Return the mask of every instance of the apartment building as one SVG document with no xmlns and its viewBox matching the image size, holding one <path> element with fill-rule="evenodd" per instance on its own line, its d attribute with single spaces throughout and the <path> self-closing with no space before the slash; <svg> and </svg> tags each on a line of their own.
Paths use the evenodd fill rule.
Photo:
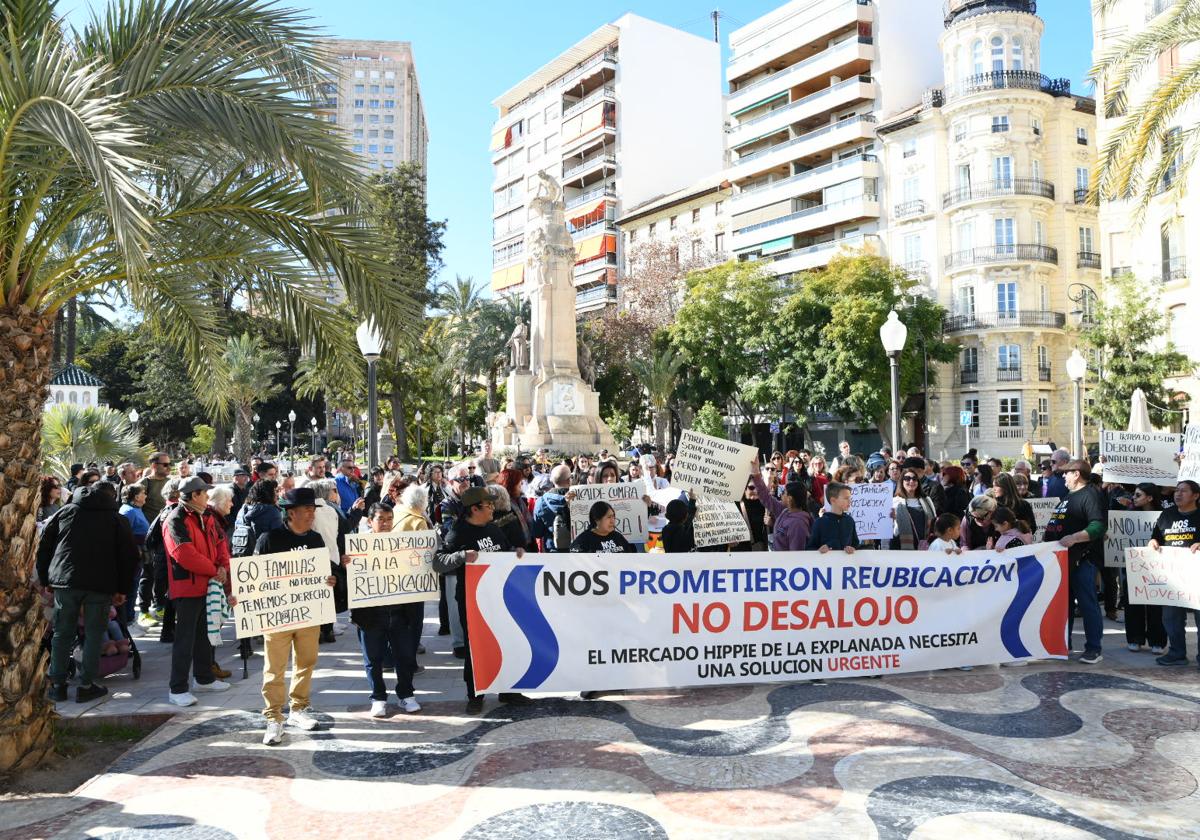
<svg viewBox="0 0 1200 840">
<path fill-rule="evenodd" d="M 739 260 L 769 260 L 771 272 L 780 275 L 816 268 L 845 247 L 877 248 L 882 204 L 880 166 L 875 142 L 878 122 L 919 100 L 922 92 L 942 78 L 936 43 L 941 24 L 941 0 L 794 0 L 730 34 L 727 146 L 731 162 L 726 176 L 732 184 L 730 248 Z"/>
<path fill-rule="evenodd" d="M 538 172 L 547 171 L 561 183 L 577 254 L 574 279 L 578 290 L 577 305 L 582 311 L 614 302 L 622 249 L 615 222 L 626 209 L 684 188 L 722 168 L 723 155 L 719 44 L 629 13 L 601 27 L 506 91 L 493 102 L 498 112 L 490 145 L 493 167 L 493 294 L 521 292 L 526 258 L 524 238 L 529 202 L 536 190 Z"/>
<path fill-rule="evenodd" d="M 1195 360 L 1200 359 L 1200 338 L 1189 328 L 1200 314 L 1200 286 L 1196 276 L 1200 269 L 1200 255 L 1189 241 L 1200 224 L 1200 167 L 1193 167 L 1181 189 L 1173 167 L 1156 186 L 1157 193 L 1140 223 L 1136 216 L 1134 202 L 1100 199 L 1098 248 L 1105 278 L 1129 273 L 1160 299 L 1164 310 L 1170 314 L 1170 337 L 1178 349 Z M 1093 1 L 1093 55 L 1096 60 L 1119 46 L 1122 40 L 1159 21 L 1175 4 L 1176 0 L 1120 0 L 1103 13 Z M 1126 113 L 1145 100 L 1163 79 L 1200 58 L 1200 47 L 1192 43 L 1158 57 L 1157 64 L 1126 86 Z M 1101 149 L 1123 119 L 1124 113 L 1105 114 L 1101 108 L 1097 125 L 1098 144 Z M 1200 380 L 1191 375 L 1173 381 L 1173 385 L 1193 406 L 1200 405 Z M 1182 134 L 1200 122 L 1200 109 L 1194 106 L 1176 113 L 1172 134 Z M 1193 411 L 1180 416 L 1177 425 L 1196 420 Z M 1159 151 L 1151 150 L 1152 159 L 1157 162 Z"/>
<path fill-rule="evenodd" d="M 1074 390 L 1064 366 L 1077 342 L 1073 329 L 1089 312 L 1101 276 L 1097 209 L 1087 202 L 1089 173 L 1097 154 L 1094 101 L 1072 95 L 1069 80 L 1048 78 L 1039 72 L 1042 23 L 1033 0 L 951 0 L 946 6 L 940 49 L 945 83 L 930 90 L 912 107 L 879 125 L 883 173 L 889 187 L 882 238 L 887 255 L 921 282 L 922 290 L 949 310 L 943 332 L 961 347 L 959 361 L 943 367 L 928 401 L 929 452 L 956 458 L 967 446 L 968 430 L 960 424 L 961 411 L 970 412 L 969 444 L 990 455 L 1016 456 L 1027 441 L 1070 441 Z M 910 431 L 919 438 L 923 424 L 920 416 L 910 418 Z"/>
<path fill-rule="evenodd" d="M 418 162 L 423 168 L 427 165 L 428 132 L 418 79 L 410 43 L 395 41 L 324 39 L 322 43 L 337 68 L 337 76 L 325 84 L 325 118 L 339 127 L 353 151 L 362 157 L 368 170 L 388 170 L 405 161 Z"/>
</svg>

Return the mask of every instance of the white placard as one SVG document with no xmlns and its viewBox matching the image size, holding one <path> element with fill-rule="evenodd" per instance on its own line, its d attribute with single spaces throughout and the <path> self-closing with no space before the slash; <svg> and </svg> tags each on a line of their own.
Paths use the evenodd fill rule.
<svg viewBox="0 0 1200 840">
<path fill-rule="evenodd" d="M 1126 555 L 1126 567 L 1129 603 L 1136 604 L 1170 606 L 1196 610 L 1200 608 L 1200 559 L 1187 548 L 1164 548 L 1160 551 L 1142 547 L 1128 549 Z"/>
<path fill-rule="evenodd" d="M 232 558 L 232 595 L 237 599 L 233 611 L 237 639 L 334 623 L 336 617 L 333 588 L 327 584 L 330 566 L 328 548 Z"/>
<path fill-rule="evenodd" d="M 1175 482 L 1179 471 L 1175 458 L 1180 449 L 1182 435 L 1171 433 L 1140 433 L 1105 430 L 1101 432 L 1100 455 L 1104 458 L 1103 475 L 1105 482 L 1128 484 L 1148 482 L 1161 486 L 1168 486 Z"/>
<path fill-rule="evenodd" d="M 1192 480 L 1200 483 L 1200 425 L 1188 425 L 1183 436 L 1183 452 L 1176 481 Z"/>
<path fill-rule="evenodd" d="M 1107 529 L 1105 537 L 1105 567 L 1123 567 L 1125 563 L 1125 549 L 1145 546 L 1149 541 L 1156 524 L 1162 512 L 1126 511 L 1109 511 Z"/>
<path fill-rule="evenodd" d="M 723 546 L 733 543 L 748 542 L 750 538 L 749 528 L 740 510 L 734 502 L 724 502 L 707 499 L 698 500 L 694 521 L 694 531 L 695 545 L 699 548 L 717 545 Z"/>
<path fill-rule="evenodd" d="M 1041 535 L 1050 521 L 1061 500 L 1056 497 L 1032 498 L 1026 500 L 1030 505 L 1035 518 L 1036 530 L 1035 537 Z"/>
<path fill-rule="evenodd" d="M 651 500 L 665 511 L 666 506 L 672 501 L 679 499 L 686 499 L 686 493 L 679 488 L 669 486 L 667 487 L 655 490 L 649 492 Z"/>
<path fill-rule="evenodd" d="M 372 607 L 439 599 L 440 579 L 432 568 L 432 560 L 438 544 L 437 532 L 432 530 L 418 531 L 395 531 L 380 534 L 372 533 L 345 536 L 345 545 L 350 561 L 347 571 L 349 606 L 353 608 Z"/>
<path fill-rule="evenodd" d="M 726 501 L 736 501 L 742 499 L 749 477 L 751 460 L 759 455 L 757 447 L 720 439 L 691 430 L 686 430 L 682 433 L 672 469 L 672 484 L 684 490 L 692 490 L 697 496 Z"/>
<path fill-rule="evenodd" d="M 643 499 L 646 493 L 644 480 L 608 484 L 571 485 L 568 492 L 576 494 L 570 503 L 572 530 L 573 538 L 589 529 L 589 510 L 595 502 L 602 501 L 612 505 L 617 519 L 616 530 L 631 543 L 645 543 L 648 539 L 648 509 Z"/>
<path fill-rule="evenodd" d="M 892 485 L 887 482 L 851 485 L 852 503 L 849 512 L 855 522 L 857 535 L 860 540 L 889 540 L 894 536 L 893 503 Z"/>
</svg>

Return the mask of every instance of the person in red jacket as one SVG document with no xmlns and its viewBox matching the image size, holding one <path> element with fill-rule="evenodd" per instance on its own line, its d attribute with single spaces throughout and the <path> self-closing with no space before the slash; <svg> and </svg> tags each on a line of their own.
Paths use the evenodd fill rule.
<svg viewBox="0 0 1200 840">
<path fill-rule="evenodd" d="M 207 633 L 206 598 L 210 579 L 215 578 L 230 593 L 228 544 L 215 518 L 207 514 L 208 492 L 212 487 L 199 477 L 190 477 L 179 485 L 180 502 L 164 522 L 163 535 L 168 559 L 169 595 L 175 608 L 176 622 L 172 653 L 169 700 L 174 705 L 189 706 L 198 702 L 189 689 L 189 670 L 194 676 L 193 688 L 197 691 L 223 691 L 231 686 L 213 676 L 213 652 Z"/>
</svg>

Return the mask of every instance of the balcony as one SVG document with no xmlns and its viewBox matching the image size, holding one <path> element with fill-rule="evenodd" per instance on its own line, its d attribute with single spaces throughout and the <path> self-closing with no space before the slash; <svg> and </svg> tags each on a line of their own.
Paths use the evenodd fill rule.
<svg viewBox="0 0 1200 840">
<path fill-rule="evenodd" d="M 782 90 L 792 87 L 818 75 L 817 65 L 824 61 L 829 63 L 829 67 L 823 68 L 826 72 L 831 69 L 839 68 L 854 60 L 850 47 L 855 48 L 853 52 L 863 61 L 869 62 L 874 55 L 870 52 L 874 38 L 860 36 L 850 38 L 729 93 L 728 100 L 729 113 L 734 114 L 742 108 L 749 107 L 754 97 L 746 95 L 752 92 L 760 92 L 759 98 L 770 94 L 772 86 L 778 85 Z"/>
<path fill-rule="evenodd" d="M 1044 365 L 1039 364 L 1038 369 L 1038 375 L 1039 381 L 1046 382 L 1051 382 L 1051 368 L 1050 364 Z"/>
<path fill-rule="evenodd" d="M 1111 269 L 1110 274 L 1110 279 L 1117 279 L 1123 277 L 1132 277 L 1134 273 L 1132 266 L 1116 266 Z"/>
<path fill-rule="evenodd" d="M 968 249 L 947 255 L 944 260 L 944 268 L 949 271 L 978 265 L 999 264 L 1021 261 L 1033 261 L 1058 265 L 1058 254 L 1055 248 L 1043 245 L 1023 244 L 1000 245 Z"/>
<path fill-rule="evenodd" d="M 596 305 L 598 303 L 604 304 L 617 302 L 617 289 L 614 285 L 604 284 L 576 292 L 576 307 Z"/>
<path fill-rule="evenodd" d="M 878 236 L 871 234 L 856 234 L 851 236 L 819 243 L 779 253 L 763 256 L 758 261 L 764 263 L 773 263 L 768 267 L 773 274 L 780 275 L 813 269 L 826 264 L 832 256 L 844 249 L 853 249 L 862 248 L 875 253 L 880 252 L 880 242 Z"/>
<path fill-rule="evenodd" d="M 562 119 L 567 119 L 576 114 L 581 112 L 595 103 L 605 99 L 615 100 L 615 87 L 611 85 L 605 85 L 564 109 L 562 115 Z"/>
<path fill-rule="evenodd" d="M 749 72 L 749 68 L 759 66 L 796 49 L 819 42 L 814 40 L 854 25 L 873 22 L 874 16 L 873 0 L 847 0 L 829 11 L 818 16 L 811 16 L 807 8 L 792 13 L 783 18 L 775 20 L 767 32 L 775 36 L 746 49 L 741 49 L 741 43 L 753 41 L 754 35 L 735 45 L 731 43 L 731 52 L 727 69 L 727 79 L 731 81 Z M 793 21 L 801 15 L 807 16 L 807 20 Z"/>
<path fill-rule="evenodd" d="M 577 263 L 574 267 L 573 272 L 576 284 L 579 284 L 581 278 L 603 269 L 611 269 L 615 271 L 617 264 L 617 255 L 614 253 L 606 253 L 600 257 L 581 263 Z"/>
<path fill-rule="evenodd" d="M 615 221 L 612 219 L 603 219 L 580 228 L 571 230 L 570 234 L 573 240 L 590 237 L 604 233 L 616 234 L 616 228 Z"/>
<path fill-rule="evenodd" d="M 913 216 L 924 215 L 926 211 L 926 203 L 922 200 L 911 200 L 894 205 L 893 213 L 894 217 L 898 219 Z"/>
<path fill-rule="evenodd" d="M 979 380 L 979 372 L 977 368 L 962 368 L 959 373 L 959 383 L 962 385 L 969 385 L 978 384 Z"/>
<path fill-rule="evenodd" d="M 1094 207 L 1098 206 L 1098 202 L 1094 200 L 1089 200 L 1089 194 L 1090 190 L 1087 188 L 1076 188 L 1073 193 L 1074 204 L 1081 206 L 1089 206 Z"/>
<path fill-rule="evenodd" d="M 563 177 L 565 179 L 575 177 L 584 172 L 596 166 L 600 165 L 612 168 L 616 166 L 616 160 L 615 155 L 609 154 L 598 154 L 568 168 L 564 166 Z"/>
<path fill-rule="evenodd" d="M 568 87 L 573 83 L 607 62 L 614 65 L 618 59 L 616 50 L 607 50 L 592 57 L 564 75 L 561 80 L 561 87 Z"/>
<path fill-rule="evenodd" d="M 731 145 L 748 142 L 748 140 L 739 140 L 735 137 L 749 134 L 748 129 L 753 126 L 759 126 L 759 133 L 768 133 L 779 130 L 790 124 L 856 98 L 872 98 L 875 91 L 857 91 L 851 89 L 861 85 L 870 85 L 874 82 L 870 75 L 860 75 L 844 80 L 744 122 L 740 122 L 731 129 L 730 133 L 733 137 Z M 849 94 L 838 97 L 838 93 Z"/>
<path fill-rule="evenodd" d="M 1042 310 L 1012 310 L 1007 312 L 958 314 L 947 316 L 943 322 L 943 329 L 947 333 L 980 331 L 986 329 L 1001 328 L 1006 329 L 1016 327 L 1052 329 L 1063 329 L 1066 324 L 1066 313 Z"/>
<path fill-rule="evenodd" d="M 1024 12 L 1036 15 L 1036 0 L 948 0 L 943 4 L 944 26 L 949 27 L 960 18 L 985 12 L 1006 10 Z"/>
<path fill-rule="evenodd" d="M 877 201 L 877 196 L 871 192 L 824 204 L 815 204 L 783 216 L 754 224 L 733 231 L 735 249 L 740 250 L 751 246 L 738 239 L 752 233 L 763 232 L 755 241 L 762 241 L 814 229 L 836 223 L 831 219 L 813 219 L 819 215 L 836 211 L 840 221 L 859 216 L 873 214 L 869 204 Z M 809 223 L 787 227 L 790 223 L 811 219 Z"/>
<path fill-rule="evenodd" d="M 1172 258 L 1163 262 L 1161 268 L 1161 283 L 1166 284 L 1188 280 L 1188 276 L 1185 257 L 1180 256 Z"/>
<path fill-rule="evenodd" d="M 1034 178 L 1008 178 L 967 185 L 943 194 L 943 209 L 948 209 L 954 206 L 971 201 L 988 200 L 1023 195 L 1055 200 L 1055 187 L 1051 182 Z"/>
<path fill-rule="evenodd" d="M 931 278 L 929 263 L 919 260 L 903 264 L 901 267 L 909 277 L 921 284 L 928 284 Z"/>
<path fill-rule="evenodd" d="M 1004 71 L 992 71 L 973 75 L 943 89 L 944 98 L 947 103 L 982 92 L 1007 89 L 1030 90 L 1048 94 L 1054 96 L 1070 96 L 1070 79 L 1052 79 L 1040 73 L 1024 70 L 1006 70 Z"/>
<path fill-rule="evenodd" d="M 872 137 L 876 120 L 875 116 L 867 114 L 845 119 L 802 134 L 794 138 L 740 155 L 731 165 L 730 180 L 736 180 L 757 171 L 765 170 L 812 152 L 820 151 L 855 139 Z M 852 136 L 825 139 L 830 133 L 847 129 L 854 129 L 846 133 Z M 768 156 L 785 151 L 789 153 L 775 160 L 767 160 Z M 811 150 L 803 149 L 803 145 L 813 145 Z M 758 163 L 753 168 L 745 165 L 752 162 Z"/>
<path fill-rule="evenodd" d="M 1005 426 L 1007 427 L 998 427 L 997 434 L 997 439 L 1004 440 L 1021 440 L 1025 438 L 1025 433 L 1022 427 Z"/>
<path fill-rule="evenodd" d="M 1101 269 L 1101 256 L 1098 252 L 1084 251 L 1077 252 L 1077 268 L 1084 269 Z"/>
<path fill-rule="evenodd" d="M 570 209 L 598 199 L 602 197 L 616 197 L 616 187 L 612 183 L 591 189 L 571 198 L 565 200 L 565 209 Z"/>
<path fill-rule="evenodd" d="M 807 170 L 788 177 L 745 186 L 731 198 L 732 204 L 736 212 L 745 212 L 757 206 L 769 204 L 787 197 L 786 195 L 776 195 L 775 191 L 780 189 L 793 196 L 798 192 L 812 192 L 841 180 L 846 180 L 858 177 L 876 177 L 877 171 L 869 171 L 867 164 L 873 169 L 878 160 L 875 155 L 857 155 Z M 860 167 L 862 172 L 852 170 L 840 174 L 851 167 Z M 822 178 L 833 173 L 833 177 Z"/>
<path fill-rule="evenodd" d="M 1022 381 L 1022 368 L 1019 366 L 1008 365 L 997 367 L 997 382 L 1018 382 Z"/>
</svg>

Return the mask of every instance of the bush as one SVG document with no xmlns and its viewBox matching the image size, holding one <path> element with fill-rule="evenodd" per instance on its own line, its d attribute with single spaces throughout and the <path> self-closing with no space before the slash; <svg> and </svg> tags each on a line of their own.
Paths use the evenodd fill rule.
<svg viewBox="0 0 1200 840">
<path fill-rule="evenodd" d="M 605 421 L 619 447 L 623 447 L 624 443 L 630 439 L 632 431 L 629 416 L 625 413 L 615 409 Z"/>
<path fill-rule="evenodd" d="M 212 451 L 215 440 L 215 428 L 206 424 L 197 424 L 193 429 L 193 435 L 188 444 L 189 451 L 194 454 L 207 455 Z"/>
<path fill-rule="evenodd" d="M 718 410 L 712 402 L 706 402 L 702 408 L 696 413 L 692 426 L 693 430 L 718 438 L 724 438 L 727 434 L 725 422 Z"/>
</svg>

